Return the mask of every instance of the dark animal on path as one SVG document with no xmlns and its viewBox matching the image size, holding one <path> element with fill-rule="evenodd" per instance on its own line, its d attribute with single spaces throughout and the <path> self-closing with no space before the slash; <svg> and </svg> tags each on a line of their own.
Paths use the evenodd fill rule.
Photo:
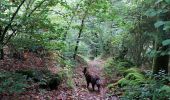
<svg viewBox="0 0 170 100">
<path fill-rule="evenodd" d="M 94 92 L 95 88 L 95 84 L 98 88 L 98 91 L 100 91 L 100 77 L 99 76 L 90 74 L 89 70 L 88 70 L 86 66 L 83 71 L 84 75 L 86 79 L 87 84 L 87 88 L 89 88 L 89 84 L 91 83 L 93 90 Z"/>
</svg>

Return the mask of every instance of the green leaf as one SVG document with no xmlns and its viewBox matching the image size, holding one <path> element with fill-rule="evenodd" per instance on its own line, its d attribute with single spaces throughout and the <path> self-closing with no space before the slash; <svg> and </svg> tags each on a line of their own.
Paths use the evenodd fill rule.
<svg viewBox="0 0 170 100">
<path fill-rule="evenodd" d="M 158 1 L 154 4 L 158 4 L 164 0 L 156 0 Z"/>
<path fill-rule="evenodd" d="M 150 9 L 146 11 L 145 14 L 146 16 L 150 16 L 151 17 L 156 16 L 157 12 L 156 13 L 155 9 Z"/>
<path fill-rule="evenodd" d="M 159 89 L 162 91 L 167 91 L 165 92 L 170 93 L 170 86 L 166 85 L 165 85 Z"/>
<path fill-rule="evenodd" d="M 168 40 L 164 40 L 162 43 L 164 47 L 165 46 L 170 45 L 170 39 L 166 39 Z"/>
<path fill-rule="evenodd" d="M 170 0 L 165 0 L 166 3 L 170 4 Z"/>
<path fill-rule="evenodd" d="M 163 30 L 169 30 L 170 28 L 170 21 L 165 21 L 165 24 Z"/>
<path fill-rule="evenodd" d="M 170 26 L 166 25 L 165 25 L 163 29 L 164 30 L 169 30 L 170 28 Z"/>
<path fill-rule="evenodd" d="M 155 28 L 159 28 L 161 26 L 165 24 L 165 22 L 163 21 L 158 21 L 154 24 Z"/>
</svg>

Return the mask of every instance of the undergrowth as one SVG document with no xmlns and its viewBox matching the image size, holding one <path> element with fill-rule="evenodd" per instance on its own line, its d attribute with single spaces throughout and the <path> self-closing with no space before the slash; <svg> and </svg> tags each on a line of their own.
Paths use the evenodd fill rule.
<svg viewBox="0 0 170 100">
<path fill-rule="evenodd" d="M 118 81 L 118 87 L 120 83 L 120 87 L 123 91 L 122 90 L 123 94 L 121 97 L 121 100 L 170 100 L 170 86 L 168 84 L 170 81 L 170 77 L 167 75 L 162 71 L 160 71 L 159 74 L 155 75 L 157 74 L 154 75 L 150 72 L 148 72 L 145 74 L 144 75 L 138 72 L 133 72 L 128 73 L 125 77 Z"/>
</svg>

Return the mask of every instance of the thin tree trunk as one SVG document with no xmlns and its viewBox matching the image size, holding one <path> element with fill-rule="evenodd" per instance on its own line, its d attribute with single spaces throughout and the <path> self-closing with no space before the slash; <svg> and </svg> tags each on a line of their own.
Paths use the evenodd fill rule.
<svg viewBox="0 0 170 100">
<path fill-rule="evenodd" d="M 3 60 L 4 58 L 4 51 L 2 47 L 0 50 L 0 60 Z"/>
<path fill-rule="evenodd" d="M 77 54 L 79 45 L 80 39 L 84 26 L 84 22 L 86 18 L 86 14 L 88 13 L 85 13 L 85 16 L 83 18 L 81 22 L 81 26 L 79 31 L 78 36 L 76 43 L 76 46 L 74 52 L 73 58 L 75 59 Z"/>
<path fill-rule="evenodd" d="M 84 24 L 85 17 L 82 21 L 81 25 L 78 36 L 76 43 L 76 47 L 75 48 L 73 58 L 75 59 L 76 58 L 76 54 L 77 54 L 80 40 L 81 35 L 83 30 Z"/>
</svg>

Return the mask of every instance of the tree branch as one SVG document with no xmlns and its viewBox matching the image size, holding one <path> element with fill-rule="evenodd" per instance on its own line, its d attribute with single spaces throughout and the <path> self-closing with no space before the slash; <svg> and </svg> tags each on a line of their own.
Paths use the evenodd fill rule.
<svg viewBox="0 0 170 100">
<path fill-rule="evenodd" d="M 29 18 L 31 16 L 33 12 L 37 10 L 46 0 L 43 0 L 40 4 L 33 9 L 28 16 Z"/>
<path fill-rule="evenodd" d="M 24 3 L 26 0 L 23 0 L 19 6 L 17 8 L 15 12 L 14 12 L 12 17 L 11 18 L 9 23 L 5 28 L 3 32 L 1 37 L 0 42 L 2 42 L 3 45 L 3 41 L 6 34 L 12 23 L 14 19 L 19 11 L 21 7 Z"/>
</svg>

